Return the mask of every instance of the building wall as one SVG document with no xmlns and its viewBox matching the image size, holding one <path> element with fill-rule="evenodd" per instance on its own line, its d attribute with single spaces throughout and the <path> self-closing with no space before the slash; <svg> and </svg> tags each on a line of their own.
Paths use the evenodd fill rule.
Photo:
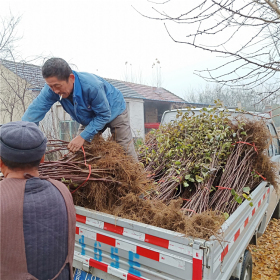
<svg viewBox="0 0 280 280">
<path fill-rule="evenodd" d="M 145 122 L 148 123 L 158 123 L 158 109 L 154 106 L 145 106 Z"/>
<path fill-rule="evenodd" d="M 135 138 L 140 138 L 144 139 L 145 135 L 144 120 L 144 101 L 141 99 L 135 99 L 125 98 L 129 114 L 131 130 L 132 132 L 132 136 Z"/>
<path fill-rule="evenodd" d="M 21 120 L 22 116 L 29 105 L 32 101 L 34 97 L 31 91 L 28 89 L 30 86 L 26 80 L 22 79 L 11 71 L 2 65 L 0 65 L 0 124 L 7 123 L 11 121 L 17 121 Z"/>
</svg>

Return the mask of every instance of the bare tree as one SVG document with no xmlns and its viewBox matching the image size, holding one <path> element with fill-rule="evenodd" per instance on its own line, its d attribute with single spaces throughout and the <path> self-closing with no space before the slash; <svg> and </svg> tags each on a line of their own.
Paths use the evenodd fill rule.
<svg viewBox="0 0 280 280">
<path fill-rule="evenodd" d="M 223 87 L 218 84 L 212 86 L 208 84 L 206 87 L 199 90 L 195 90 L 191 89 L 186 93 L 185 98 L 188 102 L 195 103 L 203 103 L 214 104 L 215 100 L 220 100 L 224 105 L 228 107 L 239 108 L 248 111 L 252 111 L 263 112 L 266 108 L 270 107 L 274 104 L 276 104 L 276 96 L 272 95 L 258 103 L 259 98 L 254 89 L 250 91 L 246 90 L 246 91 L 241 88 L 239 89 L 232 89 L 228 87 Z"/>
<path fill-rule="evenodd" d="M 38 72 L 28 70 L 31 68 L 35 68 L 36 66 L 31 67 L 31 65 L 24 62 L 18 63 L 14 61 L 10 61 L 1 59 L 0 62 L 0 78 L 1 82 L 0 93 L 0 99 L 1 105 L 0 109 L 1 117 L 1 121 L 13 121 L 20 120 L 27 107 L 31 102 L 35 96 L 34 91 L 36 86 L 30 82 L 36 80 Z"/>
<path fill-rule="evenodd" d="M 125 62 L 125 67 L 123 76 L 120 78 L 125 80 L 123 81 L 134 83 L 138 83 L 140 84 L 144 83 L 143 75 L 142 70 L 139 66 L 138 69 L 139 70 L 135 70 L 133 66 L 133 64 L 128 61 Z"/>
<path fill-rule="evenodd" d="M 262 84 L 262 98 L 268 98 L 268 96 L 279 93 L 280 85 L 280 54 L 279 50 L 280 44 L 280 0 L 207 0 L 189 1 L 184 6 L 185 10 L 176 11 L 172 10 L 168 11 L 173 0 L 169 1 L 153 2 L 155 4 L 162 4 L 157 8 L 153 7 L 154 15 L 148 16 L 138 11 L 141 15 L 151 19 L 164 21 L 164 25 L 168 34 L 174 42 L 186 44 L 205 51 L 214 53 L 224 58 L 223 62 L 218 66 L 211 69 L 207 69 L 196 71 L 196 74 L 202 77 L 209 82 L 216 82 L 236 88 L 242 88 L 250 91 L 253 89 L 258 92 Z M 182 39 L 174 35 L 174 23 L 179 24 L 184 27 L 185 37 Z M 166 7 L 167 11 L 163 9 Z"/>
<path fill-rule="evenodd" d="M 33 98 L 32 89 L 34 86 L 31 81 L 36 79 L 36 77 L 32 77 L 38 73 L 26 71 L 26 68 L 31 67 L 25 62 L 19 63 L 15 62 L 17 55 L 17 48 L 16 44 L 21 38 L 17 36 L 16 31 L 21 18 L 20 17 L 16 17 L 11 14 L 8 18 L 1 18 L 0 33 L 0 79 L 1 83 L 0 90 L 0 100 L 1 104 L 0 108 L 1 118 L 1 122 L 12 121 L 19 120 L 27 108 Z"/>
<path fill-rule="evenodd" d="M 14 57 L 15 44 L 20 38 L 16 33 L 16 29 L 21 19 L 21 17 L 16 17 L 11 14 L 9 17 L 5 18 L 0 18 L 1 23 L 0 32 L 0 58 L 4 59 L 8 59 L 12 57 Z"/>
<path fill-rule="evenodd" d="M 152 85 L 154 85 L 158 88 L 160 88 L 162 85 L 162 79 L 161 68 L 160 61 L 156 58 L 152 65 L 153 72 L 152 78 L 153 76 L 152 81 Z"/>
<path fill-rule="evenodd" d="M 0 32 L 0 110 L 0 123 L 4 123 L 12 121 L 22 120 L 21 119 L 28 106 L 41 90 L 45 83 L 44 79 L 43 79 L 40 66 L 32 64 L 30 64 L 37 60 L 42 60 L 42 56 L 34 56 L 34 58 L 27 61 L 23 59 L 21 59 L 17 52 L 17 47 L 15 44 L 21 38 L 16 35 L 16 29 L 20 21 L 20 17 L 15 17 L 12 15 L 8 18 L 1 19 Z M 40 128 L 48 138 L 53 138 L 58 139 L 59 135 L 58 128 L 60 121 L 57 114 L 56 106 L 54 105 L 40 124 Z"/>
<path fill-rule="evenodd" d="M 134 68 L 133 70 L 133 64 L 127 61 L 125 63 L 125 68 L 123 77 L 124 81 L 133 83 L 144 84 L 150 85 L 154 87 L 159 88 L 161 87 L 163 82 L 161 70 L 161 65 L 159 59 L 156 58 L 153 62 L 151 66 L 152 71 L 151 76 L 151 78 L 149 82 L 144 80 L 143 77 L 142 68 L 141 70 L 140 66 L 136 72 Z"/>
</svg>

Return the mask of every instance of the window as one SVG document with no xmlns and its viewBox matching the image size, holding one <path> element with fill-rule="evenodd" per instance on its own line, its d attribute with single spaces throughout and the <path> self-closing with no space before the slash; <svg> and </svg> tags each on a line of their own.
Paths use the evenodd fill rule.
<svg viewBox="0 0 280 280">
<path fill-rule="evenodd" d="M 71 141 L 72 139 L 76 137 L 78 131 L 79 125 L 80 124 L 75 121 L 60 121 L 60 139 L 66 141 Z"/>
</svg>

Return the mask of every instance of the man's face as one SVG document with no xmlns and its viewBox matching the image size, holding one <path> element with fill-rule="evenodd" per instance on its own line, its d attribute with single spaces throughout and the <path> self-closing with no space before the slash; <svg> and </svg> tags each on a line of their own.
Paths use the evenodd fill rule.
<svg viewBox="0 0 280 280">
<path fill-rule="evenodd" d="M 72 93 L 74 84 L 75 77 L 74 74 L 70 74 L 68 81 L 58 80 L 57 77 L 54 76 L 54 77 L 45 78 L 45 80 L 47 84 L 52 90 L 53 91 L 60 96 L 62 96 L 62 98 L 66 98 Z"/>
</svg>

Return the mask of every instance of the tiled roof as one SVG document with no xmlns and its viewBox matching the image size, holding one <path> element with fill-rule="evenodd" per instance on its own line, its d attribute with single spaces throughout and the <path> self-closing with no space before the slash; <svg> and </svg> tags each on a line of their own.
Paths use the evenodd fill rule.
<svg viewBox="0 0 280 280">
<path fill-rule="evenodd" d="M 121 91 L 125 99 L 126 98 L 136 98 L 143 99 L 143 96 L 136 91 L 135 91 L 127 85 L 127 83 L 122 81 L 105 78 L 104 78 L 106 81 L 113 85 L 113 86 Z"/>
<path fill-rule="evenodd" d="M 31 89 L 34 89 L 41 90 L 45 83 L 44 79 L 43 79 L 40 66 L 29 64 L 22 62 L 16 62 L 0 59 L 0 64 L 1 64 L 17 75 L 23 79 L 24 79 L 30 83 L 34 88 Z"/>
<path fill-rule="evenodd" d="M 139 98 L 147 100 L 163 101 L 172 102 L 181 102 L 185 103 L 186 101 L 174 94 L 167 90 L 163 88 L 159 88 L 145 85 L 128 82 L 105 78 L 106 82 L 107 81 L 117 88 L 123 93 L 124 97 L 131 98 Z"/>
<path fill-rule="evenodd" d="M 120 90 L 125 98 L 135 98 L 147 100 L 163 101 L 170 102 L 182 103 L 186 103 L 186 101 L 176 95 L 165 89 L 139 84 L 117 80 L 113 79 L 103 78 L 110 83 L 115 87 Z M 27 80 L 32 86 L 34 86 L 33 90 L 41 90 L 45 83 L 44 79 L 43 79 L 40 66 L 20 62 L 16 62 L 5 60 L 0 60 L 0 63 L 13 72 L 22 78 Z"/>
</svg>

